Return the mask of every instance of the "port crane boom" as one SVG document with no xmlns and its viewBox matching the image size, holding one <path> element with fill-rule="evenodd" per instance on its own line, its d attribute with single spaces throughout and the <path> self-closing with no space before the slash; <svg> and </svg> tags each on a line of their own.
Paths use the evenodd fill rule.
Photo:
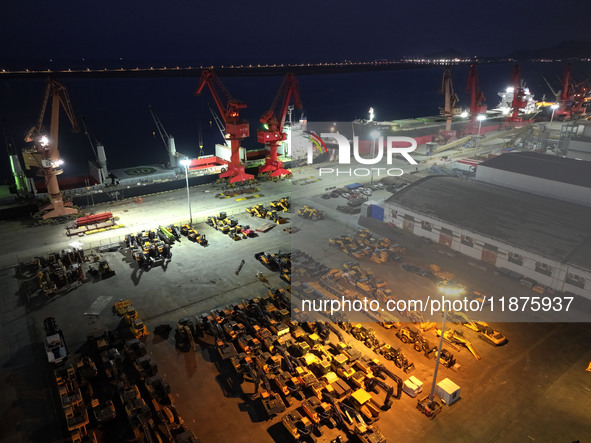
<svg viewBox="0 0 591 443">
<path fill-rule="evenodd" d="M 168 164 L 169 162 L 169 167 L 173 168 L 177 167 L 177 160 L 179 156 L 176 150 L 174 139 L 173 135 L 169 135 L 154 109 L 149 104 L 149 110 L 151 114 L 159 134 L 164 144 L 169 157 Z"/>
<path fill-rule="evenodd" d="M 470 94 L 470 116 L 473 122 L 476 121 L 477 115 L 486 113 L 485 97 L 479 87 L 478 81 L 478 77 L 477 68 L 475 64 L 471 64 L 468 79 L 467 90 Z"/>
<path fill-rule="evenodd" d="M 527 101 L 525 98 L 525 92 L 521 81 L 519 65 L 516 64 L 514 67 L 512 76 L 513 100 L 511 105 L 512 109 L 512 113 L 507 119 L 507 121 L 512 122 L 520 122 L 523 120 L 519 115 L 519 109 L 527 107 Z"/>
<path fill-rule="evenodd" d="M 441 114 L 446 118 L 446 126 L 445 130 L 448 134 L 451 130 L 452 117 L 460 114 L 461 110 L 460 108 L 455 106 L 459 100 L 457 95 L 454 91 L 451 76 L 451 72 L 449 67 L 447 67 L 444 72 L 442 80 L 441 92 L 444 96 L 445 100 L 443 109 L 441 109 Z"/>
<path fill-rule="evenodd" d="M 269 148 L 269 153 L 265 160 L 265 164 L 260 168 L 260 172 L 269 172 L 272 177 L 291 174 L 289 171 L 283 168 L 283 163 L 277 159 L 277 149 L 281 143 L 286 140 L 287 136 L 283 131 L 286 118 L 289 108 L 290 101 L 293 97 L 294 104 L 298 109 L 302 109 L 299 93 L 298 81 L 292 73 L 288 73 L 282 83 L 269 110 L 261 117 L 260 121 L 266 129 L 257 131 L 257 140 Z M 281 101 L 281 107 L 277 107 Z M 274 112 L 278 110 L 277 114 Z"/>
<path fill-rule="evenodd" d="M 60 166 L 63 162 L 60 158 L 58 147 L 59 117 L 60 105 L 69 118 L 73 132 L 79 132 L 79 128 L 66 88 L 54 79 L 49 77 L 40 115 L 37 124 L 26 134 L 25 142 L 33 142 L 33 147 L 23 149 L 23 157 L 27 169 L 35 168 L 38 174 L 44 177 L 47 187 L 47 192 L 50 200 L 49 204 L 41 208 L 41 212 L 46 211 L 43 215 L 43 219 L 65 216 L 77 213 L 75 209 L 68 206 L 63 200 L 57 178 L 63 171 Z M 42 128 L 46 109 L 50 96 L 52 100 L 50 133 L 48 138 L 43 135 Z"/>
<path fill-rule="evenodd" d="M 240 141 L 249 136 L 249 125 L 247 121 L 239 117 L 239 111 L 248 105 L 238 100 L 234 99 L 215 74 L 214 71 L 206 70 L 202 72 L 199 84 L 197 89 L 195 95 L 200 96 L 206 85 L 208 86 L 224 123 L 226 132 L 225 139 L 230 142 L 231 155 L 228 170 L 219 175 L 222 177 L 229 177 L 231 183 L 253 179 L 255 176 L 245 173 L 245 168 L 240 159 Z"/>
</svg>

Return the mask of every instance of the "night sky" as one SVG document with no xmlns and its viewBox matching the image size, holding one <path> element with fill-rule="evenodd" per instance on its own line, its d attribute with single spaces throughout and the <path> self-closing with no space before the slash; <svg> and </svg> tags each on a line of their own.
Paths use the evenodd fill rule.
<svg viewBox="0 0 591 443">
<path fill-rule="evenodd" d="M 208 64 L 271 63 L 385 59 L 419 55 L 452 47 L 468 55 L 502 56 L 514 50 L 549 47 L 566 40 L 591 41 L 588 23 L 591 2 L 578 0 L 498 0 L 489 2 L 469 0 L 442 1 L 438 0 L 406 1 L 378 0 L 364 2 L 327 0 L 275 1 L 264 0 L 242 1 L 155 0 L 53 1 L 27 0 L 7 1 L 0 4 L 0 41 L 2 45 L 0 67 L 42 62 L 58 68 L 74 63 L 96 67 L 103 63 L 127 66 L 137 63 L 177 63 Z"/>
</svg>

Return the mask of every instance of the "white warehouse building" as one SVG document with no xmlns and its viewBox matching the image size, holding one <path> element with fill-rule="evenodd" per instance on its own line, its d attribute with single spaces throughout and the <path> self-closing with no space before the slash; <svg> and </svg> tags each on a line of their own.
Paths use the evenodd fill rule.
<svg viewBox="0 0 591 443">
<path fill-rule="evenodd" d="M 591 162 L 565 158 L 532 152 L 517 152 L 503 154 L 480 163 L 476 169 L 476 180 L 488 183 L 574 203 L 591 207 Z"/>
<path fill-rule="evenodd" d="M 574 293 L 591 300 L 591 208 L 559 200 L 476 181 L 469 181 L 447 176 L 430 176 L 413 183 L 390 197 L 384 204 L 384 222 L 452 249 L 472 258 L 486 262 L 499 268 L 506 268 L 535 280 L 539 284 L 560 291 Z"/>
</svg>

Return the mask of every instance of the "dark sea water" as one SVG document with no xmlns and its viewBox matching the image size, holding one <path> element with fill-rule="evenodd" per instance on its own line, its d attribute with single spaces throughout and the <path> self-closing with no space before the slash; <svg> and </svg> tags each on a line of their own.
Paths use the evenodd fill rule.
<svg viewBox="0 0 591 443">
<path fill-rule="evenodd" d="M 201 125 L 206 155 L 214 152 L 214 144 L 223 141 L 212 120 L 207 104 L 214 102 L 208 90 L 199 97 L 193 95 L 199 79 L 181 78 L 136 79 L 68 79 L 61 82 L 67 87 L 77 117 L 85 116 L 90 130 L 105 146 L 109 169 L 145 164 L 165 162 L 167 155 L 147 106 L 152 105 L 167 131 L 175 137 L 177 150 L 190 156 L 198 156 L 198 133 Z M 443 96 L 439 94 L 443 67 L 426 68 L 395 71 L 299 76 L 301 101 L 309 121 L 350 121 L 356 118 L 367 118 L 369 108 L 374 107 L 376 120 L 387 120 L 436 115 L 443 104 Z M 11 134 L 17 147 L 23 147 L 23 135 L 37 122 L 45 88 L 45 80 L 0 80 L 0 117 Z M 240 114 L 251 123 L 251 137 L 242 144 L 248 148 L 257 148 L 256 133 L 259 118 L 269 108 L 283 77 L 226 77 L 221 80 L 234 97 L 247 103 L 248 107 Z M 78 175 L 87 173 L 87 161 L 93 157 L 89 141 L 83 133 L 71 134 L 65 113 L 61 113 L 59 149 L 65 164 L 65 175 Z M 555 89 L 560 89 L 559 78 L 567 64 L 561 62 L 521 64 L 521 75 L 537 100 L 554 98 L 543 77 L 550 81 Z M 497 92 L 509 86 L 513 66 L 509 64 L 488 64 L 479 66 L 480 86 L 487 98 L 488 108 L 495 107 L 499 102 Z M 452 67 L 452 79 L 462 107 L 469 107 L 469 96 L 466 92 L 468 66 Z M 591 63 L 573 64 L 573 76 L 577 82 L 591 78 Z M 0 158 L 0 183 L 6 183 L 10 174 L 6 152 L 2 147 Z M 45 125 L 50 125 L 48 108 Z M 300 112 L 296 110 L 295 115 L 299 119 Z"/>
</svg>

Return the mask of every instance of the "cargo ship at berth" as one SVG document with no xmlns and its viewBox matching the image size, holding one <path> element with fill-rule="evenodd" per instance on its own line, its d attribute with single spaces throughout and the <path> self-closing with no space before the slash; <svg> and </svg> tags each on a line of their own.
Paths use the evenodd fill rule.
<svg viewBox="0 0 591 443">
<path fill-rule="evenodd" d="M 193 186 L 215 182 L 227 168 L 230 160 L 231 150 L 226 144 L 215 144 L 215 154 L 190 158 L 186 177 L 184 168 L 178 161 L 187 157 L 176 151 L 174 137 L 168 137 L 167 142 L 168 159 L 167 164 L 146 164 L 117 169 L 109 169 L 104 147 L 100 144 L 96 146 L 97 159 L 88 162 L 89 176 L 60 177 L 59 181 L 62 194 L 65 200 L 77 206 L 83 207 L 93 204 L 115 201 L 184 188 L 188 177 L 189 186 Z M 18 202 L 19 198 L 7 198 L 2 201 L 3 206 L 0 210 L 0 218 L 9 218 L 28 215 L 35 212 L 35 201 L 27 198 L 33 196 L 40 199 L 45 197 L 47 190 L 45 183 L 27 175 L 22 167 L 16 151 L 10 154 L 14 180 L 18 184 L 17 195 L 27 200 Z M 306 121 L 304 116 L 300 121 L 285 126 L 286 139 L 277 150 L 278 159 L 288 168 L 292 167 L 291 147 L 293 138 L 303 133 L 306 129 Z M 257 175 L 259 169 L 264 163 L 269 151 L 265 148 L 250 150 L 240 147 L 240 158 L 247 172 Z"/>
<path fill-rule="evenodd" d="M 443 111 L 441 115 L 407 119 L 387 121 L 379 121 L 373 120 L 373 109 L 368 110 L 369 118 L 365 119 L 357 119 L 352 122 L 351 136 L 356 136 L 363 141 L 370 141 L 379 136 L 383 137 L 392 136 L 404 136 L 414 138 L 419 146 L 429 143 L 441 143 L 451 141 L 443 135 L 446 130 L 446 117 Z M 512 109 L 513 95 L 513 88 L 509 87 L 504 91 L 498 93 L 501 100 L 498 106 L 490 110 L 486 110 L 481 113 L 485 118 L 478 122 L 470 118 L 471 113 L 467 110 L 458 110 L 451 115 L 451 129 L 455 134 L 456 139 L 468 135 L 483 134 L 500 129 L 506 123 Z M 545 102 L 543 107 L 537 103 L 528 88 L 524 88 L 524 106 L 519 108 L 519 118 L 524 122 L 533 120 L 541 115 L 545 115 L 544 108 L 551 104 Z"/>
</svg>

